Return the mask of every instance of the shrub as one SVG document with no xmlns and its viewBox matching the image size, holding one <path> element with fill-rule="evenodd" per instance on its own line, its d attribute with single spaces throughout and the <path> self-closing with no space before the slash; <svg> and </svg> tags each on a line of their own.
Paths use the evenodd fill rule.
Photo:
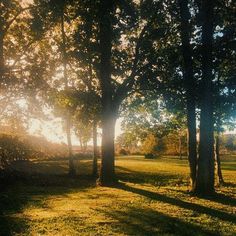
<svg viewBox="0 0 236 236">
<path fill-rule="evenodd" d="M 130 153 L 128 151 L 122 148 L 121 150 L 120 148 L 119 154 L 122 155 L 128 155 Z"/>
<path fill-rule="evenodd" d="M 145 159 L 153 159 L 157 157 L 157 156 L 151 153 L 148 153 L 144 155 L 145 157 Z"/>
<path fill-rule="evenodd" d="M 31 151 L 30 147 L 23 143 L 18 137 L 4 134 L 1 134 L 0 137 L 0 166 L 3 167 L 7 166 L 8 165 L 13 161 L 20 160 L 26 160 L 30 157 Z"/>
<path fill-rule="evenodd" d="M 165 144 L 162 139 L 160 139 L 156 137 L 152 134 L 149 134 L 146 138 L 142 144 L 142 150 L 145 156 L 146 155 L 152 154 L 153 156 L 157 156 L 161 154 L 165 151 Z"/>
</svg>

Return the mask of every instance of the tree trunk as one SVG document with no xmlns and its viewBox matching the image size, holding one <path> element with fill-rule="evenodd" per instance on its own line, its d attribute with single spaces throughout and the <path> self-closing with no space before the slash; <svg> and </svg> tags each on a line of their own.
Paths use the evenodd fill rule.
<svg viewBox="0 0 236 236">
<path fill-rule="evenodd" d="M 221 169 L 220 152 L 220 134 L 218 130 L 215 137 L 215 159 L 216 163 L 217 177 L 217 182 L 219 185 L 223 185 L 224 183 L 224 181 Z"/>
<path fill-rule="evenodd" d="M 0 28 L 0 86 L 3 81 L 4 67 L 4 36 L 2 31 Z"/>
<path fill-rule="evenodd" d="M 115 162 L 114 153 L 114 145 L 115 125 L 115 120 L 114 118 L 110 118 L 105 121 L 102 122 L 102 158 L 101 163 L 100 178 L 99 180 L 100 184 L 105 186 L 108 185 L 108 186 L 114 184 L 116 181 L 114 160 Z"/>
<path fill-rule="evenodd" d="M 182 138 L 183 137 L 179 136 L 179 159 L 182 160 Z"/>
<path fill-rule="evenodd" d="M 74 165 L 73 156 L 72 146 L 71 137 L 71 128 L 70 119 L 70 115 L 68 115 L 66 119 L 66 128 L 67 142 L 68 150 L 69 166 L 69 175 L 71 176 L 75 176 L 76 173 Z"/>
<path fill-rule="evenodd" d="M 66 125 L 66 129 L 67 141 L 68 149 L 69 167 L 69 175 L 71 176 L 75 176 L 76 173 L 73 158 L 72 148 L 71 137 L 71 116 L 69 111 L 66 111 L 66 121 L 65 119 Z M 68 83 L 67 66 L 67 62 L 66 43 L 66 38 L 64 26 L 64 9 L 62 10 L 61 19 L 61 26 L 62 44 L 62 56 L 63 70 L 63 74 L 65 85 L 65 90 L 69 89 L 68 88 Z"/>
<path fill-rule="evenodd" d="M 195 85 L 195 81 L 193 71 L 193 61 L 192 48 L 190 43 L 191 35 L 191 24 L 189 23 L 190 19 L 190 12 L 188 6 L 188 0 L 179 0 L 180 13 L 181 19 L 181 25 L 180 23 L 181 33 L 182 50 L 183 60 L 183 75 L 185 83 L 186 91 L 187 118 L 188 138 L 188 157 L 190 169 L 190 179 L 192 192 L 195 187 L 196 179 L 197 155 L 197 151 L 196 128 L 196 104 Z"/>
<path fill-rule="evenodd" d="M 213 78 L 212 69 L 212 52 L 213 30 L 213 0 L 203 1 L 202 2 L 202 7 L 201 11 L 203 24 L 202 25 L 202 86 L 202 95 L 200 121 L 200 139 L 199 150 L 198 169 L 196 183 L 196 187 L 195 192 L 199 194 L 208 195 L 214 193 L 214 149 L 213 108 L 213 87 L 212 82 Z"/>
<path fill-rule="evenodd" d="M 98 166 L 97 162 L 98 156 L 97 138 L 97 124 L 96 120 L 94 120 L 93 125 L 93 169 L 92 174 L 94 177 L 98 177 Z"/>
<path fill-rule="evenodd" d="M 100 81 L 102 93 L 101 99 L 102 111 L 102 153 L 101 168 L 99 182 L 102 185 L 109 185 L 113 184 L 116 180 L 115 176 L 114 159 L 114 138 L 115 120 L 113 98 L 113 92 L 111 82 L 111 58 L 112 38 L 112 34 L 111 13 L 113 5 L 113 1 L 109 0 L 101 0 L 100 3 L 100 59 Z"/>
<path fill-rule="evenodd" d="M 187 115 L 188 135 L 188 158 L 190 169 L 190 177 L 191 191 L 195 191 L 194 190 L 196 183 L 197 162 L 197 149 L 196 130 L 196 121 L 195 104 L 189 104 L 192 102 L 188 101 L 187 110 Z"/>
</svg>

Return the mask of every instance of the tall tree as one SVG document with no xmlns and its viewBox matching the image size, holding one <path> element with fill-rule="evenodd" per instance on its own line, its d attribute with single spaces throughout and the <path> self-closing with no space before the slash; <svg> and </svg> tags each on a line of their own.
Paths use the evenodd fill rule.
<svg viewBox="0 0 236 236">
<path fill-rule="evenodd" d="M 213 107 L 213 63 L 212 58 L 213 36 L 214 3 L 213 0 L 207 1 L 201 1 L 200 10 L 202 26 L 202 46 L 201 50 L 202 60 L 202 84 L 203 92 L 201 101 L 200 130 L 199 159 L 198 157 L 198 168 L 195 191 L 199 194 L 211 194 L 215 192 L 214 185 L 214 134 Z"/>
<path fill-rule="evenodd" d="M 72 43 L 73 27 L 69 29 L 68 23 L 74 26 L 75 14 L 73 10 L 75 8 L 74 1 L 66 1 L 68 0 L 59 1 L 49 0 L 51 1 L 40 0 L 33 2 L 37 6 L 32 11 L 33 19 L 31 25 L 32 31 L 35 38 L 39 38 L 41 43 L 46 39 L 48 42 L 48 52 L 50 48 L 49 58 L 48 59 L 49 63 L 48 68 L 46 66 L 41 68 L 45 72 L 50 71 L 46 78 L 42 77 L 41 79 L 45 79 L 50 84 L 49 91 L 42 93 L 48 104 L 60 109 L 53 109 L 61 112 L 57 112 L 65 121 L 65 128 L 67 140 L 69 163 L 69 175 L 74 176 L 76 171 L 73 162 L 73 158 L 71 136 L 71 129 L 72 125 L 71 114 L 74 109 L 74 102 L 72 98 L 73 91 L 75 88 L 72 81 L 79 79 L 75 76 L 75 72 L 69 69 L 71 57 L 70 53 L 72 51 L 71 47 Z M 43 53 L 40 54 L 42 61 Z"/>
<path fill-rule="evenodd" d="M 65 89 L 67 92 L 68 88 L 68 76 L 67 71 L 68 63 L 67 50 L 66 46 L 67 42 L 66 41 L 65 24 L 64 21 L 65 23 L 64 17 L 65 19 L 64 10 L 65 6 L 64 3 L 61 7 L 61 17 L 60 15 L 61 21 L 61 32 L 62 44 L 61 49 L 63 69 L 63 74 L 65 86 Z M 67 110 L 66 113 L 66 120 L 65 118 L 66 126 L 67 144 L 68 148 L 69 166 L 69 175 L 71 176 L 75 176 L 76 172 L 73 159 L 72 147 L 71 134 L 71 115 L 69 110 Z"/>
<path fill-rule="evenodd" d="M 180 12 L 180 20 L 181 18 L 180 27 L 181 41 L 182 45 L 183 67 L 183 76 L 186 89 L 187 116 L 188 140 L 188 157 L 190 168 L 190 173 L 191 185 L 192 191 L 195 187 L 196 177 L 197 155 L 197 151 L 196 128 L 196 92 L 195 90 L 196 86 L 193 69 L 193 51 L 192 47 L 190 43 L 191 39 L 191 31 L 192 27 L 190 23 L 191 19 L 190 11 L 188 6 L 189 0 L 178 0 Z"/>
<path fill-rule="evenodd" d="M 223 132 L 225 128 L 234 130 L 235 126 L 235 84 L 236 86 L 235 77 L 235 68 L 236 58 L 235 49 L 236 28 L 236 18 L 233 10 L 235 5 L 232 1 L 226 1 L 222 2 L 216 2 L 215 12 L 216 12 L 215 22 L 214 46 L 213 44 L 214 54 L 213 52 L 214 60 L 214 74 L 215 78 L 214 85 L 214 110 L 215 132 L 215 155 L 217 175 L 217 184 L 224 184 L 223 175 L 221 169 L 220 153 L 221 139 L 220 137 Z"/>
<path fill-rule="evenodd" d="M 101 166 L 100 181 L 102 185 L 106 185 L 115 182 L 114 156 L 114 135 L 115 121 L 116 119 L 115 114 L 114 107 L 112 103 L 112 95 L 111 72 L 111 63 L 112 35 L 112 24 L 111 17 L 112 11 L 114 7 L 114 1 L 108 0 L 101 0 L 100 5 L 100 36 L 99 34 L 100 42 L 100 53 L 101 57 L 100 68 L 100 79 L 102 95 L 101 94 L 102 112 L 102 161 Z"/>
</svg>

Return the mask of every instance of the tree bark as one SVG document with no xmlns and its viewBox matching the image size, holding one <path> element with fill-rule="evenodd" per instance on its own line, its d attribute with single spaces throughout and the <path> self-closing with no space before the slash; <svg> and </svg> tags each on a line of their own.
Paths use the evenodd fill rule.
<svg viewBox="0 0 236 236">
<path fill-rule="evenodd" d="M 181 23 L 180 25 L 181 31 L 182 53 L 183 57 L 183 75 L 185 83 L 186 91 L 186 99 L 187 117 L 188 139 L 188 157 L 190 169 L 190 177 L 191 187 L 192 191 L 195 187 L 196 179 L 197 155 L 197 151 L 196 128 L 196 101 L 195 86 L 195 82 L 193 70 L 192 48 L 190 43 L 191 35 L 190 12 L 188 6 L 188 0 L 179 0 L 180 13 Z"/>
<path fill-rule="evenodd" d="M 198 194 L 207 195 L 214 193 L 214 148 L 213 109 L 213 87 L 212 82 L 213 78 L 212 69 L 212 58 L 213 24 L 213 0 L 203 1 L 202 0 L 202 5 L 200 10 L 202 18 L 202 86 L 203 84 L 202 91 L 201 111 L 200 118 L 200 140 L 199 149 L 198 170 L 197 175 L 195 192 Z"/>
<path fill-rule="evenodd" d="M 98 177 L 98 166 L 97 162 L 98 156 L 97 138 L 97 124 L 96 120 L 94 120 L 93 125 L 93 169 L 92 174 L 94 177 Z"/>
<path fill-rule="evenodd" d="M 114 161 L 115 163 L 114 152 L 114 146 L 115 126 L 115 119 L 109 116 L 108 115 L 109 118 L 102 122 L 102 157 L 101 164 L 100 177 L 99 181 L 101 185 L 108 186 L 113 184 L 117 181 L 116 179 L 115 172 L 115 168 Z"/>
<path fill-rule="evenodd" d="M 100 3 L 100 77 L 100 81 L 102 93 L 101 99 L 102 111 L 101 117 L 102 123 L 102 152 L 101 167 L 99 181 L 100 185 L 111 185 L 116 182 L 114 163 L 114 140 L 115 120 L 113 98 L 113 91 L 111 83 L 111 60 L 112 38 L 112 32 L 111 13 L 113 5 L 113 0 L 101 0 Z"/>
<path fill-rule="evenodd" d="M 215 138 L 215 159 L 216 163 L 217 177 L 217 182 L 219 185 L 223 185 L 224 183 L 224 181 L 221 168 L 220 151 L 220 134 L 218 130 L 217 131 Z"/>
</svg>

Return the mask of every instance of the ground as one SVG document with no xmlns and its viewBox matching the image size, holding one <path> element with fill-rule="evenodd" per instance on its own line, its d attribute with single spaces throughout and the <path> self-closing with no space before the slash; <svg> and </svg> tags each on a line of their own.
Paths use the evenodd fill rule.
<svg viewBox="0 0 236 236">
<path fill-rule="evenodd" d="M 15 183 L 0 192 L 0 235 L 66 235 L 70 236 L 77 235 L 189 235 L 236 235 L 236 162 L 236 158 L 225 158 L 223 165 L 223 174 L 228 185 L 217 189 L 217 195 L 209 199 L 192 196 L 188 191 L 188 176 L 189 170 L 186 160 L 179 160 L 173 157 L 163 157 L 156 160 L 146 160 L 141 156 L 131 156 L 127 157 L 118 157 L 116 163 L 116 170 L 120 183 L 113 187 L 97 187 L 94 179 L 87 175 L 92 172 L 91 161 L 84 159 L 77 162 L 79 176 L 71 180 L 67 175 L 67 162 L 60 160 L 42 160 L 15 164 L 18 170 L 27 170 L 28 174 L 25 178 L 21 178 Z"/>
</svg>

